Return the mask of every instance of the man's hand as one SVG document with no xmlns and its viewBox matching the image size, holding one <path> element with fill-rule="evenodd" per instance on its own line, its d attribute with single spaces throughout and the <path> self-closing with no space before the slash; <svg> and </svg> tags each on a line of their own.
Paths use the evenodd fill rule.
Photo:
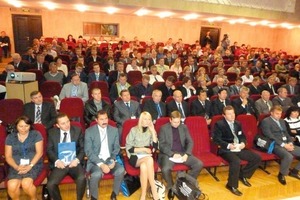
<svg viewBox="0 0 300 200">
<path fill-rule="evenodd" d="M 241 150 L 245 148 L 245 144 L 243 142 L 239 144 L 241 146 L 239 146 Z"/>
<path fill-rule="evenodd" d="M 287 143 L 289 144 L 285 144 L 284 148 L 288 151 L 293 151 L 294 149 L 294 145 L 291 143 Z"/>
<path fill-rule="evenodd" d="M 182 155 L 182 158 L 183 162 L 186 162 L 188 158 L 188 155 L 186 154 L 185 153 L 183 157 Z"/>
<path fill-rule="evenodd" d="M 56 167 L 62 169 L 66 168 L 65 167 L 64 161 L 63 163 L 61 160 L 58 160 L 56 163 Z"/>
<path fill-rule="evenodd" d="M 100 165 L 100 167 L 104 174 L 105 173 L 106 174 L 110 172 L 110 169 L 108 165 L 104 164 Z"/>
<path fill-rule="evenodd" d="M 230 150 L 234 150 L 236 148 L 234 144 L 230 144 L 229 147 Z"/>
<path fill-rule="evenodd" d="M 115 167 L 115 163 L 117 162 L 113 161 L 112 162 L 109 166 L 108 165 L 109 169 L 113 169 Z"/>
<path fill-rule="evenodd" d="M 78 163 L 78 161 L 79 160 L 75 159 L 74 160 L 73 159 L 69 165 L 69 168 L 77 167 Z"/>
<path fill-rule="evenodd" d="M 180 154 L 174 154 L 173 157 L 174 159 L 178 159 L 182 157 L 181 156 Z"/>
<path fill-rule="evenodd" d="M 247 105 L 248 101 L 247 98 L 244 98 L 242 102 L 243 105 Z"/>
</svg>

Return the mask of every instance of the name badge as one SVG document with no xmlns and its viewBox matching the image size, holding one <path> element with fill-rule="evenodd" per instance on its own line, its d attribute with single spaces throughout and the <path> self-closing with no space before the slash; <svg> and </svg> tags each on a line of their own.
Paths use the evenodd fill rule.
<svg viewBox="0 0 300 200">
<path fill-rule="evenodd" d="M 21 159 L 20 160 L 20 165 L 29 165 L 30 164 L 30 160 L 28 159 L 23 159 L 25 158 Z"/>
<path fill-rule="evenodd" d="M 282 138 L 285 142 L 287 139 L 287 137 L 283 136 Z"/>
<path fill-rule="evenodd" d="M 131 116 L 131 119 L 136 119 L 136 116 Z"/>
<path fill-rule="evenodd" d="M 242 131 L 238 131 L 238 135 L 242 135 Z"/>
<path fill-rule="evenodd" d="M 145 96 L 146 95 L 142 95 L 141 98 L 143 99 Z"/>
</svg>

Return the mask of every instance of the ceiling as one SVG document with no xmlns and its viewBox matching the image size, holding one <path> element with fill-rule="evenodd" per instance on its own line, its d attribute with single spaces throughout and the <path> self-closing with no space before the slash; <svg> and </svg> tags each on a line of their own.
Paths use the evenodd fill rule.
<svg viewBox="0 0 300 200">
<path fill-rule="evenodd" d="M 185 20 L 199 20 L 208 21 L 209 23 L 218 22 L 224 22 L 232 24 L 245 24 L 253 26 L 267 26 L 271 28 L 286 28 L 291 29 L 296 28 L 300 28 L 300 20 L 297 20 L 297 9 L 296 0 L 272 0 L 273 10 L 269 11 L 272 7 L 266 3 L 270 0 L 185 0 L 102 0 L 63 0 L 65 1 L 52 0 L 44 1 L 40 0 L 36 1 L 30 0 L 0 0 L 0 7 L 11 7 L 18 11 L 29 11 L 34 8 L 40 10 L 44 9 L 55 10 L 76 10 L 80 12 L 96 12 L 112 14 L 145 16 L 180 19 Z M 286 15 L 287 16 L 292 16 L 291 20 L 287 17 L 281 17 Z M 278 11 L 279 7 L 283 10 Z M 265 16 L 269 16 L 269 19 Z"/>
</svg>

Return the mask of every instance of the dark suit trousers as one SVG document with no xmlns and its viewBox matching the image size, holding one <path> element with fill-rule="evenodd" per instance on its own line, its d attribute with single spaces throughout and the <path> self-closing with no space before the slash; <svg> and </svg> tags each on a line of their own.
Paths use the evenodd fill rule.
<svg viewBox="0 0 300 200">
<path fill-rule="evenodd" d="M 72 168 L 68 168 L 68 167 L 64 169 L 54 168 L 51 172 L 50 176 L 48 178 L 47 187 L 50 195 L 52 199 L 56 200 L 60 200 L 62 199 L 60 193 L 59 188 L 58 186 L 63 178 L 67 175 L 69 175 L 75 180 L 76 186 L 77 200 L 82 200 L 85 192 L 86 186 L 85 172 L 82 166 L 80 164 L 76 167 Z"/>
<path fill-rule="evenodd" d="M 283 147 L 279 146 L 280 145 L 275 145 L 275 147 L 273 153 L 279 157 L 280 157 L 281 160 L 280 165 L 280 173 L 283 175 L 288 175 L 290 166 L 291 166 L 292 162 L 294 158 L 294 156 L 298 158 L 299 160 L 300 156 L 300 147 L 296 146 L 294 146 L 295 148 L 293 151 L 289 152 Z M 298 162 L 296 166 L 294 168 L 298 170 L 300 170 L 300 162 Z"/>
<path fill-rule="evenodd" d="M 238 188 L 238 181 L 240 177 L 249 178 L 250 178 L 258 167 L 261 160 L 261 157 L 257 154 L 246 149 L 243 150 L 239 152 L 230 152 L 222 153 L 220 156 L 224 159 L 229 163 L 229 174 L 227 186 Z M 248 163 L 244 168 L 241 168 L 241 160 L 245 160 L 249 162 Z"/>
<path fill-rule="evenodd" d="M 162 174 L 163 177 L 167 184 L 166 188 L 167 190 L 167 191 L 172 188 L 173 184 L 172 176 L 171 171 L 172 173 L 172 169 L 175 164 L 174 162 L 170 161 L 168 156 L 166 155 L 160 155 L 159 160 L 158 159 L 161 168 Z M 203 163 L 197 158 L 191 155 L 192 156 L 188 156 L 188 158 L 186 162 L 182 164 L 189 166 L 190 168 L 190 170 L 188 174 L 197 179 L 198 176 L 200 172 L 203 167 Z"/>
</svg>

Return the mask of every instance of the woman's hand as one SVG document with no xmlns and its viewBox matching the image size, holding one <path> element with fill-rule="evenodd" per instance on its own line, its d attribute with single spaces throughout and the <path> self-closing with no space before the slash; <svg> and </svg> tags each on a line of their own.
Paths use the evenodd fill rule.
<svg viewBox="0 0 300 200">
<path fill-rule="evenodd" d="M 25 174 L 29 172 L 32 168 L 30 165 L 19 165 L 17 169 L 19 175 L 20 174 Z"/>
</svg>

